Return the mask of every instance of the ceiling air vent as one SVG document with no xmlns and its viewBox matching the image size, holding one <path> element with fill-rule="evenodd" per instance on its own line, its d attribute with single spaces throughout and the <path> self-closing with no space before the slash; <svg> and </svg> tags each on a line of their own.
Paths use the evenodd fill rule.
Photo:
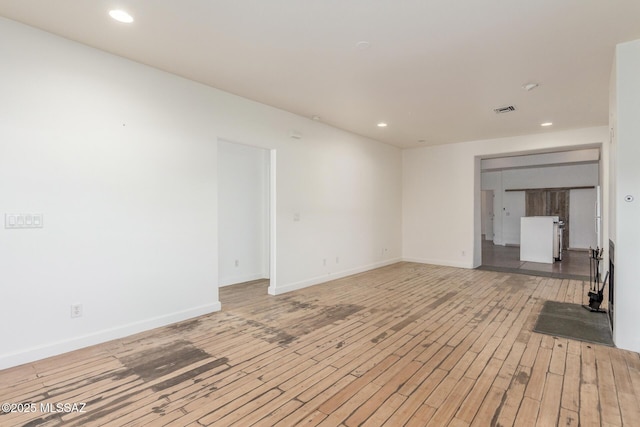
<svg viewBox="0 0 640 427">
<path fill-rule="evenodd" d="M 512 105 L 508 105 L 510 106 L 498 107 L 500 108 L 495 108 L 494 111 L 497 114 L 502 114 L 511 112 L 516 110 L 516 107 Z"/>
</svg>

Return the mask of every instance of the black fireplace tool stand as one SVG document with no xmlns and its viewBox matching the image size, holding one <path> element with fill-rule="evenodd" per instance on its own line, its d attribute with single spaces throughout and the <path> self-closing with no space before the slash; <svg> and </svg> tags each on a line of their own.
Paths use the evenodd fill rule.
<svg viewBox="0 0 640 427">
<path fill-rule="evenodd" d="M 589 305 L 583 305 L 584 308 L 592 312 L 607 312 L 599 307 L 604 299 L 603 292 L 604 288 L 609 276 L 609 272 L 607 272 L 604 279 L 600 285 L 600 263 L 602 260 L 603 248 L 596 247 L 595 249 L 590 248 L 590 289 L 588 293 L 589 301 Z"/>
</svg>

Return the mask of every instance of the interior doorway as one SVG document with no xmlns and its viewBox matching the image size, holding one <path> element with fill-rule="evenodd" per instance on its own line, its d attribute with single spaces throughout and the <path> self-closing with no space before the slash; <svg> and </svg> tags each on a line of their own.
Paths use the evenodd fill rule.
<svg viewBox="0 0 640 427">
<path fill-rule="evenodd" d="M 482 232 L 483 240 L 485 240 L 493 242 L 495 237 L 494 230 L 494 221 L 495 217 L 494 208 L 494 201 L 495 195 L 493 190 L 481 190 L 481 212 Z"/>
<path fill-rule="evenodd" d="M 588 248 L 597 246 L 599 239 L 598 235 L 599 215 L 597 189 L 600 184 L 602 165 L 600 155 L 600 144 L 571 150 L 543 153 L 506 153 L 498 157 L 476 158 L 476 180 L 474 256 L 474 267 L 501 269 L 505 271 L 522 272 L 570 277 L 589 277 Z M 564 221 L 563 240 L 563 256 L 561 260 L 552 264 L 523 262 L 519 255 L 521 217 L 538 216 L 557 216 Z M 489 220 L 489 192 L 493 189 L 494 211 L 493 231 Z"/>
<path fill-rule="evenodd" d="M 271 160 L 272 154 L 271 150 L 218 139 L 218 283 L 220 287 L 258 281 L 269 283 L 273 275 L 272 260 L 275 256 L 272 244 L 273 219 L 271 213 L 272 197 Z"/>
</svg>

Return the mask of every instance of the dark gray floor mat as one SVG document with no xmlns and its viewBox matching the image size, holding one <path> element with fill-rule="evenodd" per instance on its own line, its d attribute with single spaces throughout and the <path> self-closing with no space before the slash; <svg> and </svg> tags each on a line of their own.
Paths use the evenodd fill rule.
<svg viewBox="0 0 640 427">
<path fill-rule="evenodd" d="M 579 304 L 564 303 L 552 301 L 546 301 L 540 313 L 534 329 L 535 332 L 610 346 L 614 346 L 612 339 L 608 316 L 607 313 L 595 312 L 591 312 Z"/>
</svg>

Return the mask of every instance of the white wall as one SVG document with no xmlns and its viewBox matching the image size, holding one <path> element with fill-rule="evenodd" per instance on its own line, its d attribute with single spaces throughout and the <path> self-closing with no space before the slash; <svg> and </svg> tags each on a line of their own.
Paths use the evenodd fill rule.
<svg viewBox="0 0 640 427">
<path fill-rule="evenodd" d="M 219 287 L 268 277 L 269 265 L 269 150 L 223 141 L 218 141 L 218 247 Z"/>
<path fill-rule="evenodd" d="M 291 149 L 278 151 L 278 213 L 277 217 L 278 261 L 278 288 L 270 288 L 271 293 L 280 293 L 361 271 L 401 259 L 401 158 L 399 149 L 352 136 L 348 142 L 328 138 L 314 142 L 304 139 L 293 143 Z M 281 267 L 280 260 L 286 260 L 287 270 Z M 290 195 L 283 199 L 282 194 Z"/>
<path fill-rule="evenodd" d="M 522 154 L 538 152 L 549 148 L 597 147 L 609 139 L 606 126 L 562 132 L 546 133 L 517 137 L 487 140 L 403 150 L 403 258 L 414 261 L 471 268 L 480 264 L 481 241 L 480 236 L 480 184 L 481 178 L 479 157 L 515 153 Z M 602 233 L 608 237 L 608 227 Z M 609 150 L 606 144 L 602 152 Z M 501 201 L 496 193 L 497 204 Z"/>
<path fill-rule="evenodd" d="M 277 283 L 271 283 L 270 293 L 278 293 L 393 262 L 401 256 L 401 155 L 398 149 L 208 87 L 0 18 L 0 94 L 0 214 L 26 212 L 44 213 L 44 228 L 33 230 L 0 230 L 0 279 L 5 304 L 0 312 L 3 337 L 0 347 L 0 369 L 220 309 L 217 288 L 218 269 L 217 142 L 218 138 L 277 150 L 277 237 Z M 84 317 L 70 319 L 70 304 L 83 303 Z M 287 137 L 292 128 L 304 135 L 300 141 Z M 300 213 L 300 221 L 293 221 L 293 213 Z"/>
<path fill-rule="evenodd" d="M 503 171 L 503 183 L 505 189 L 523 189 L 542 188 L 563 187 L 598 186 L 598 164 L 593 163 L 591 164 L 581 164 L 558 166 L 551 166 L 535 168 L 513 169 Z"/>
<path fill-rule="evenodd" d="M 570 221 L 569 248 L 574 249 L 583 249 L 594 248 L 600 244 L 596 241 L 595 216 L 596 218 L 596 189 L 572 189 L 570 192 L 570 210 L 569 215 Z"/>
<path fill-rule="evenodd" d="M 640 352 L 640 334 L 637 329 L 640 322 L 640 312 L 637 305 L 640 300 L 640 288 L 639 284 L 640 272 L 640 195 L 639 189 L 640 177 L 640 169 L 638 165 L 640 158 L 640 95 L 640 39 L 632 42 L 617 45 L 612 82 L 613 89 L 611 99 L 611 125 L 614 136 L 613 140 L 612 159 L 615 167 L 611 169 L 612 195 L 611 209 L 614 215 L 610 216 L 612 223 L 611 239 L 615 244 L 614 329 L 614 341 L 618 347 L 634 351 Z M 627 195 L 633 196 L 632 202 L 624 200 Z"/>
<path fill-rule="evenodd" d="M 465 150 L 470 149 L 464 144 L 452 144 L 431 147 L 403 150 L 403 259 L 410 261 L 470 268 L 472 264 L 474 225 L 474 158 L 466 156 Z"/>
</svg>

